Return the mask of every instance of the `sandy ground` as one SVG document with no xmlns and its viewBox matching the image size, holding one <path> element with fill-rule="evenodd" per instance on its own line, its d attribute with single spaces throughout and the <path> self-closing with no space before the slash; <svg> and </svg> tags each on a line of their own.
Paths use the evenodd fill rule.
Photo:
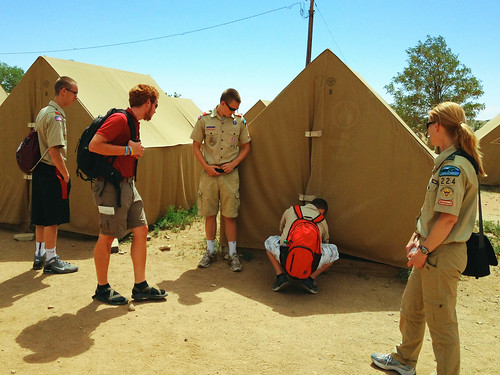
<svg viewBox="0 0 500 375">
<path fill-rule="evenodd" d="M 374 351 L 389 352 L 399 340 L 399 305 L 404 285 L 395 267 L 343 258 L 318 279 L 319 294 L 312 295 L 293 285 L 281 293 L 272 292 L 273 272 L 263 250 L 240 250 L 246 257 L 241 274 L 231 272 L 226 261 L 220 259 L 208 269 L 197 269 L 197 263 L 203 252 L 203 225 L 199 222 L 181 232 L 162 232 L 148 243 L 148 280 L 169 292 L 166 301 L 133 303 L 135 310 L 130 312 L 130 305 L 117 307 L 100 304 L 91 299 L 95 286 L 95 274 L 92 255 L 95 239 L 62 233 L 59 238 L 58 251 L 62 258 L 78 265 L 80 269 L 77 273 L 66 275 L 47 275 L 31 269 L 35 242 L 18 242 L 13 239 L 13 231 L 0 228 L 0 374 L 223 374 L 383 374 L 371 365 L 370 353 Z M 491 276 L 477 280 L 462 276 L 459 285 L 458 315 L 460 324 L 463 374 L 498 374 L 500 366 L 498 354 L 499 336 L 500 270 L 496 266 Z M 132 267 L 129 255 L 129 242 L 120 245 L 121 254 L 113 254 L 109 271 L 111 286 L 129 298 L 132 285 Z M 417 368 L 417 374 L 428 374 L 436 369 L 428 331 Z M 486 220 L 500 220 L 500 196 L 499 192 L 483 194 Z M 172 246 L 167 252 L 159 249 L 166 245 Z"/>
</svg>

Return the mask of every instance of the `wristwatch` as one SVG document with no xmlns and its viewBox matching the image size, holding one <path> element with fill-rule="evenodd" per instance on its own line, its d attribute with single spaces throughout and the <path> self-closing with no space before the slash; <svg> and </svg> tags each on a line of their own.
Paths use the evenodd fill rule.
<svg viewBox="0 0 500 375">
<path fill-rule="evenodd" d="M 429 255 L 429 251 L 428 248 L 427 248 L 424 246 L 420 245 L 419 248 L 420 252 L 425 255 Z"/>
</svg>

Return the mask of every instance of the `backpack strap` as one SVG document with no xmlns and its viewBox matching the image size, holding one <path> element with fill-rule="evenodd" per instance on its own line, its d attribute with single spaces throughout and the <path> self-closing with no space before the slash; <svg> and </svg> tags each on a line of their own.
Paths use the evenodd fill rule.
<svg viewBox="0 0 500 375">
<path fill-rule="evenodd" d="M 131 139 L 132 141 L 136 142 L 140 141 L 139 140 L 137 136 L 137 130 L 133 116 L 127 111 L 125 110 L 119 110 L 120 113 L 122 113 L 126 115 L 130 131 Z M 137 157 L 135 161 L 134 172 L 134 179 L 136 182 L 137 176 L 137 167 L 138 161 Z"/>
<path fill-rule="evenodd" d="M 295 205 L 294 208 L 295 214 L 297 215 L 298 219 L 303 219 L 304 217 L 302 213 L 301 209 L 299 205 Z M 315 219 L 309 220 L 317 224 L 324 220 L 324 216 L 322 213 L 318 213 L 320 214 L 314 218 Z"/>
<path fill-rule="evenodd" d="M 298 219 L 302 219 L 303 217 L 303 215 L 299 205 L 295 205 L 294 208 L 295 213 L 298 218 Z"/>
</svg>

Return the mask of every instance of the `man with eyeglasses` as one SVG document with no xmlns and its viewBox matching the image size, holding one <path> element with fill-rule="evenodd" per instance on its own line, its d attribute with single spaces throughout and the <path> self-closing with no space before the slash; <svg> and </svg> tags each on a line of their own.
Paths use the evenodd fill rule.
<svg viewBox="0 0 500 375">
<path fill-rule="evenodd" d="M 132 289 L 132 300 L 163 300 L 168 295 L 164 290 L 150 286 L 146 280 L 146 271 L 147 241 L 148 227 L 141 197 L 136 188 L 134 180 L 136 168 L 136 160 L 144 154 L 144 148 L 139 138 L 140 120 L 150 121 L 158 106 L 159 92 L 151 85 L 139 84 L 129 91 L 129 107 L 126 114 L 117 112 L 108 117 L 98 130 L 89 145 L 89 150 L 98 154 L 112 157 L 112 166 L 121 173 L 122 179 L 120 184 L 121 198 L 121 204 L 118 208 L 116 189 L 113 185 L 100 178 L 93 184 L 93 196 L 99 212 L 99 236 L 94 251 L 94 260 L 97 278 L 97 287 L 93 299 L 112 305 L 122 305 L 128 303 L 128 299 L 115 291 L 108 282 L 108 269 L 110 260 L 111 246 L 114 238 L 122 238 L 128 230 L 132 231 L 133 237 L 131 247 L 131 253 L 134 275 L 134 285 Z M 133 117 L 136 133 L 132 135 L 128 122 L 128 116 Z"/>
<path fill-rule="evenodd" d="M 56 96 L 38 114 L 35 125 L 38 136 L 40 151 L 42 158 L 35 168 L 32 175 L 32 207 L 31 222 L 36 226 L 36 248 L 34 258 L 33 269 L 38 270 L 43 268 L 43 273 L 52 273 L 63 274 L 76 272 L 78 267 L 61 260 L 56 251 L 58 225 L 69 222 L 70 218 L 69 206 L 70 178 L 66 163 L 67 137 L 65 108 L 70 106 L 77 100 L 78 88 L 76 81 L 70 77 L 62 76 L 56 80 L 54 87 Z"/>
<path fill-rule="evenodd" d="M 198 215 L 205 217 L 205 230 L 207 245 L 206 251 L 198 265 L 201 269 L 208 267 L 216 260 L 215 247 L 215 240 L 217 225 L 216 217 L 219 210 L 219 203 L 224 222 L 226 237 L 228 241 L 230 266 L 231 271 L 238 272 L 242 269 L 241 263 L 236 248 L 237 231 L 236 220 L 240 204 L 239 193 L 239 182 L 238 165 L 243 161 L 250 151 L 250 138 L 245 119 L 239 114 L 235 114 L 241 103 L 240 95 L 235 89 L 229 88 L 221 94 L 220 102 L 213 111 L 205 112 L 199 117 L 191 136 L 193 140 L 193 153 L 203 168 L 199 183 L 198 200 Z M 202 143 L 204 148 L 202 153 L 201 147 Z"/>
</svg>

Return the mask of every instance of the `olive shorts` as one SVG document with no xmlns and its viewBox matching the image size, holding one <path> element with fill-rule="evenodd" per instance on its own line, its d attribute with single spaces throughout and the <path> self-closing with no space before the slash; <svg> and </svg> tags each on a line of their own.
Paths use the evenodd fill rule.
<svg viewBox="0 0 500 375">
<path fill-rule="evenodd" d="M 101 180 L 95 182 L 93 188 L 93 196 L 99 212 L 99 229 L 100 233 L 118 238 L 122 237 L 126 234 L 128 229 L 136 228 L 147 224 L 146 216 L 144 211 L 142 199 L 137 190 L 132 177 L 124 179 L 120 184 L 121 188 L 121 207 L 117 207 L 117 195 L 116 190 L 112 184 L 108 182 L 104 185 L 105 181 Z"/>
<path fill-rule="evenodd" d="M 235 169 L 228 174 L 223 174 L 215 177 L 209 176 L 203 169 L 200 179 L 198 194 L 198 214 L 203 217 L 208 217 L 217 215 L 219 208 L 219 201 L 220 203 L 222 216 L 229 218 L 237 218 L 240 204 L 239 187 L 239 178 L 238 169 Z"/>
</svg>

